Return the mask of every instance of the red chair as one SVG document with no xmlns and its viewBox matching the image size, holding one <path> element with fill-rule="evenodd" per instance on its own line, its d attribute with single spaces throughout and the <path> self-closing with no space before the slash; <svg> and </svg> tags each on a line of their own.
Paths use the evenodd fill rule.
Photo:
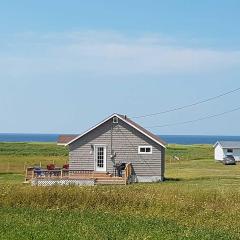
<svg viewBox="0 0 240 240">
<path fill-rule="evenodd" d="M 69 169 L 69 164 L 64 164 L 63 167 L 63 169 Z"/>
<path fill-rule="evenodd" d="M 54 170 L 55 168 L 55 164 L 48 164 L 47 167 L 48 170 Z"/>
</svg>

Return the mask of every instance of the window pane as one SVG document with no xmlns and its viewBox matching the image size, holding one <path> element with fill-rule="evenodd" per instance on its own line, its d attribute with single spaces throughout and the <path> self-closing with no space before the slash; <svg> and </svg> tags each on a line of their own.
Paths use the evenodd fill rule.
<svg viewBox="0 0 240 240">
<path fill-rule="evenodd" d="M 147 147 L 149 148 L 146 148 L 146 152 L 151 152 L 151 148 Z"/>
<path fill-rule="evenodd" d="M 144 148 L 140 148 L 140 152 L 145 152 L 146 149 Z"/>
<path fill-rule="evenodd" d="M 97 150 L 97 166 L 101 168 L 105 167 L 103 166 L 104 164 L 104 148 L 103 147 L 99 147 Z"/>
</svg>

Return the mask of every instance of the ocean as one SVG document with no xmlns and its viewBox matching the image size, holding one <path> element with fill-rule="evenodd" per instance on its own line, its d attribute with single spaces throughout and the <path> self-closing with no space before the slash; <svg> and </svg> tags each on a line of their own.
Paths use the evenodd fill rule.
<svg viewBox="0 0 240 240">
<path fill-rule="evenodd" d="M 60 134 L 33 134 L 15 133 L 0 133 L 0 142 L 56 142 Z"/>
<path fill-rule="evenodd" d="M 240 141 L 240 136 L 221 136 L 213 135 L 215 136 L 207 135 L 164 135 L 160 136 L 163 140 L 170 144 L 214 144 L 218 141 Z"/>
<path fill-rule="evenodd" d="M 240 136 L 217 136 L 197 135 L 160 135 L 161 138 L 165 141 L 170 144 L 175 144 L 173 143 L 180 144 L 213 144 L 218 141 L 222 140 L 223 141 L 240 141 Z M 56 142 L 60 134 L 36 134 L 4 133 L 0 133 L 0 142 Z"/>
</svg>

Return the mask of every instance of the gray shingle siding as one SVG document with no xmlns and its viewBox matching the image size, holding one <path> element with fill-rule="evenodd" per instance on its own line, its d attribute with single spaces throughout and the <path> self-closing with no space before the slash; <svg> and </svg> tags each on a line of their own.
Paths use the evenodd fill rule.
<svg viewBox="0 0 240 240">
<path fill-rule="evenodd" d="M 111 131 L 112 133 L 112 150 L 116 153 L 115 162 L 127 162 L 132 164 L 136 176 L 147 176 L 145 177 L 157 176 L 163 179 L 164 175 L 165 148 L 155 142 L 126 123 L 119 119 L 118 124 L 112 124 L 112 118 L 106 122 L 91 131 L 79 139 L 69 145 L 70 152 L 69 155 L 69 161 L 70 169 L 94 170 L 94 155 L 91 151 L 91 145 L 103 144 L 107 146 L 107 172 L 114 173 L 114 167 L 113 169 L 114 162 L 111 158 Z M 138 146 L 142 145 L 152 145 L 152 154 L 142 155 L 138 154 Z"/>
</svg>

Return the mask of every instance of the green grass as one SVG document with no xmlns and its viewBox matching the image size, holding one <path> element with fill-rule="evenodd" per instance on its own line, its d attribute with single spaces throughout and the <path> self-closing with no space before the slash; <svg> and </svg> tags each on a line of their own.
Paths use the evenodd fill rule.
<svg viewBox="0 0 240 240">
<path fill-rule="evenodd" d="M 213 150 L 211 145 L 194 145 L 190 146 L 170 145 L 167 152 L 166 176 L 168 180 L 163 183 L 153 184 L 135 184 L 126 186 L 70 187 L 32 187 L 21 184 L 23 177 L 20 173 L 22 168 L 18 161 L 33 163 L 37 160 L 48 161 L 54 159 L 60 163 L 65 161 L 67 157 L 64 151 L 53 145 L 49 146 L 49 154 L 41 155 L 42 148 L 37 143 L 38 155 L 34 143 L 28 146 L 29 155 L 12 155 L 5 149 L 6 155 L 0 155 L 0 164 L 9 157 L 17 169 L 12 173 L 0 173 L 0 239 L 140 239 L 240 239 L 240 165 L 232 166 L 225 166 L 213 160 Z M 180 161 L 173 160 L 174 155 L 180 157 Z M 59 156 L 54 155 L 55 149 Z M 32 154 L 29 146 L 33 147 Z M 14 149 L 15 145 L 8 148 Z"/>
<path fill-rule="evenodd" d="M 205 189 L 191 186 L 168 182 L 163 184 L 141 184 L 128 186 L 96 187 L 36 187 L 13 185 L 9 186 L 1 185 L 0 210 L 1 217 L 0 224 L 0 231 L 5 239 L 19 239 L 19 234 L 25 239 L 41 239 L 45 233 L 47 239 L 86 239 L 121 239 L 121 231 L 125 239 L 162 239 L 240 239 L 239 226 L 240 217 L 238 213 L 240 209 L 239 202 L 239 192 L 227 189 L 203 190 Z"/>
<path fill-rule="evenodd" d="M 54 163 L 59 166 L 61 166 L 68 161 L 68 149 L 57 145 L 53 143 L 0 143 L 0 173 L 23 173 L 26 166 L 37 166 L 41 165 L 45 167 L 50 163 Z"/>
<path fill-rule="evenodd" d="M 24 181 L 24 177 L 23 174 L 15 173 L 0 173 L 0 184 L 15 184 L 19 183 L 18 184 Z"/>
<path fill-rule="evenodd" d="M 59 146 L 55 143 L 7 143 L 1 142 L 0 145 L 0 155 L 7 156 L 5 155 L 16 156 L 42 156 L 40 157 L 47 156 L 65 156 L 69 155 L 67 149 L 61 146 Z"/>
<path fill-rule="evenodd" d="M 212 159 L 213 157 L 213 146 L 211 145 L 180 145 L 172 144 L 168 146 L 167 150 L 167 154 L 166 159 L 171 162 L 172 159 L 173 161 L 173 157 L 176 156 L 180 158 L 180 160 L 197 160 L 202 159 L 200 160 L 207 159 Z"/>
<path fill-rule="evenodd" d="M 4 225 L 0 225 L 0 239 L 5 240 L 5 239 L 18 240 L 25 239 L 23 240 L 60 239 L 68 240 L 83 239 L 96 239 L 100 240 L 105 239 L 156 239 L 173 240 L 177 239 L 181 240 L 186 239 L 190 240 L 197 239 L 205 240 L 214 239 L 224 240 L 237 239 L 237 236 L 224 230 L 211 229 L 199 229 L 195 227 L 188 227 L 180 224 L 176 221 L 165 220 L 160 218 L 152 218 L 137 216 L 120 216 L 111 213 L 91 211 L 68 211 L 64 210 L 48 211 L 44 214 L 39 209 L 20 209 L 7 208 L 0 210 L 1 217 L 7 221 Z"/>
</svg>

